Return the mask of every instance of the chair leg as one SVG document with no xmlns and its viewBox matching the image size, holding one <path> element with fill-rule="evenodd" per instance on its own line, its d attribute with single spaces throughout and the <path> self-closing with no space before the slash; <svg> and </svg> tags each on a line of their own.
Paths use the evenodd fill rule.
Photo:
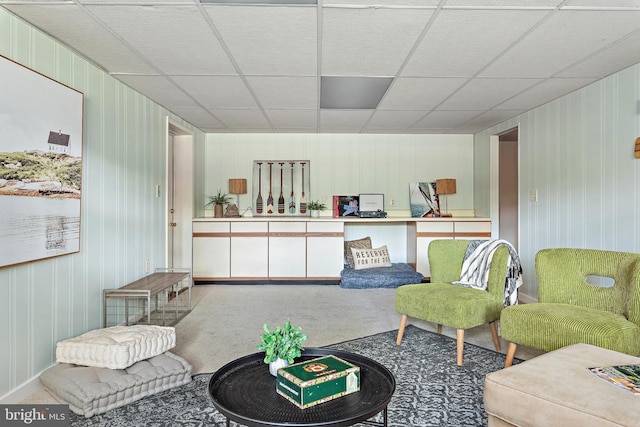
<svg viewBox="0 0 640 427">
<path fill-rule="evenodd" d="M 442 324 L 437 324 L 437 332 L 438 334 L 442 334 Z"/>
<path fill-rule="evenodd" d="M 407 315 L 402 315 L 396 342 L 397 345 L 400 345 L 402 340 L 404 331 L 408 317 Z"/>
<path fill-rule="evenodd" d="M 458 366 L 462 366 L 463 362 L 463 358 L 464 336 L 464 329 L 457 329 L 456 335 L 457 339 L 457 364 Z"/>
<path fill-rule="evenodd" d="M 508 348 L 506 356 L 505 363 L 504 367 L 506 368 L 512 366 L 513 361 L 515 354 L 517 346 L 517 344 L 513 342 L 509 342 Z"/>
<path fill-rule="evenodd" d="M 490 322 L 489 324 L 491 331 L 496 351 L 500 352 L 501 350 L 500 341 L 498 335 L 496 324 L 496 322 Z"/>
</svg>

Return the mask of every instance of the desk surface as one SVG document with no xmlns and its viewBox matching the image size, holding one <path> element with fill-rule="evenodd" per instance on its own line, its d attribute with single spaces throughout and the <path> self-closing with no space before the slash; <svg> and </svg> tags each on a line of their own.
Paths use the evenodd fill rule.
<svg viewBox="0 0 640 427">
<path fill-rule="evenodd" d="M 171 286 L 187 278 L 191 275 L 186 272 L 156 272 L 117 289 L 109 290 L 105 290 L 105 292 L 116 291 L 114 292 L 131 291 L 149 291 L 152 296 Z"/>
<path fill-rule="evenodd" d="M 371 359 L 352 353 L 337 350 L 318 348 L 307 348 L 298 361 L 324 356 L 332 354 L 361 368 L 361 384 L 360 391 L 320 404 L 302 410 L 277 393 L 275 384 L 276 378 L 269 373 L 268 365 L 263 362 L 264 353 L 256 353 L 233 361 L 219 369 L 211 378 L 208 389 L 214 405 L 227 418 L 248 426 L 310 426 L 314 425 L 331 426 L 349 426 L 368 419 L 385 410 L 395 390 L 396 383 L 393 375 L 387 368 Z"/>
</svg>

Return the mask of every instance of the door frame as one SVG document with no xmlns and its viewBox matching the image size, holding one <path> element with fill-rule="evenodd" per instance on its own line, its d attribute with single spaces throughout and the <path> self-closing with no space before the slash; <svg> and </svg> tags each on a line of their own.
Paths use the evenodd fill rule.
<svg viewBox="0 0 640 427">
<path fill-rule="evenodd" d="M 490 136 L 490 213 L 492 221 L 492 235 L 500 239 L 500 160 L 500 136 L 516 131 L 519 139 L 520 131 L 520 124 Z M 519 165 L 520 165 L 519 156 L 520 152 L 518 140 L 518 146 L 516 159 L 511 159 L 516 161 L 518 166 L 518 182 L 516 199 L 517 203 L 517 211 L 518 217 L 515 226 L 518 243 L 520 240 L 520 199 L 519 195 L 520 171 Z"/>
<path fill-rule="evenodd" d="M 175 237 L 171 225 L 175 217 L 180 218 L 185 222 L 188 217 L 188 223 L 179 228 L 181 235 L 178 240 L 184 242 L 191 242 L 192 236 L 192 228 L 194 189 L 194 158 L 193 154 L 194 146 L 194 132 L 180 125 L 167 116 L 166 133 L 166 175 L 164 205 L 165 218 L 167 226 L 165 240 L 165 265 L 169 267 L 184 268 L 192 269 L 192 247 L 190 243 L 180 251 L 184 259 L 183 265 L 173 266 Z M 176 164 L 176 157 L 174 153 L 174 141 L 176 137 L 182 138 L 184 143 L 191 144 L 185 156 L 181 156 L 177 159 L 180 163 Z M 174 186 L 176 177 L 175 172 L 176 168 L 181 171 L 190 171 L 186 185 Z M 179 187 L 180 195 L 179 199 L 189 201 L 191 203 L 175 204 L 173 214 L 170 210 L 174 204 L 176 187 Z M 183 179 L 179 173 L 177 179 Z"/>
</svg>

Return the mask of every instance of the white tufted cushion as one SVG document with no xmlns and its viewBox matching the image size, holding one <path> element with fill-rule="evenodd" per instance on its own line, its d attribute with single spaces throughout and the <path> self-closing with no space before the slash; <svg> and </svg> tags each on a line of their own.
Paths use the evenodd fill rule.
<svg viewBox="0 0 640 427">
<path fill-rule="evenodd" d="M 67 364 L 57 364 L 44 371 L 40 377 L 41 382 L 52 395 L 60 402 L 68 404 L 70 409 L 77 414 L 90 417 L 127 404 L 156 393 L 191 382 L 191 365 L 184 359 L 169 352 L 136 363 L 126 369 L 116 370 Z"/>
<path fill-rule="evenodd" d="M 171 327 L 166 327 L 150 325 L 135 325 L 131 326 L 118 326 L 102 329 L 93 330 L 77 337 L 58 342 L 56 349 L 56 358 L 58 363 L 66 363 L 86 366 L 101 367 L 112 369 L 124 369 L 139 361 L 161 354 L 174 347 L 176 342 L 175 329 Z"/>
</svg>

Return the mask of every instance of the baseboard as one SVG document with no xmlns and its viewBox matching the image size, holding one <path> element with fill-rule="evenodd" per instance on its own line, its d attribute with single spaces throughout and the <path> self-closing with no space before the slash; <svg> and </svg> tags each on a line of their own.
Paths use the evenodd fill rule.
<svg viewBox="0 0 640 427">
<path fill-rule="evenodd" d="M 40 380 L 40 374 L 45 371 L 42 371 L 32 378 L 7 394 L 1 397 L 0 398 L 0 404 L 19 404 L 32 394 L 37 392 L 43 388 L 43 386 Z"/>
</svg>

